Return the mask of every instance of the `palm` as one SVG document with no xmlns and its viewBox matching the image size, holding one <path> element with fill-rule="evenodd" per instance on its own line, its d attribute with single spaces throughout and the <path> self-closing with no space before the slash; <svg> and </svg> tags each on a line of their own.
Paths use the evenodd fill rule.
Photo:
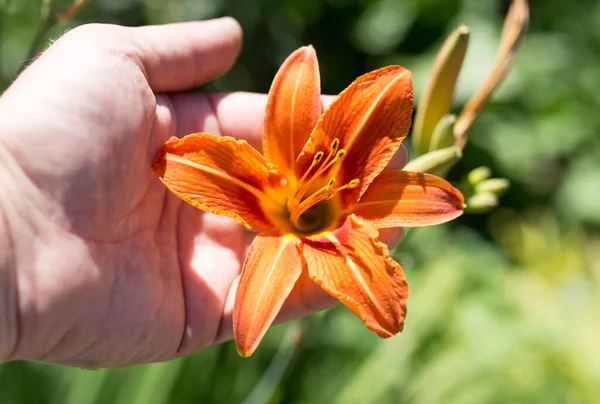
<svg viewBox="0 0 600 404">
<path fill-rule="evenodd" d="M 77 327 L 98 335 L 113 336 L 119 340 L 119 351 L 112 351 L 113 358 L 102 358 L 112 364 L 162 360 L 175 356 L 182 341 L 184 350 L 196 349 L 211 344 L 217 336 L 225 299 L 232 281 L 239 272 L 244 246 L 244 229 L 235 223 L 224 226 L 222 220 L 203 216 L 202 212 L 185 205 L 166 191 L 149 168 L 159 145 L 176 132 L 177 111 L 173 109 L 174 116 L 157 117 L 155 97 L 134 66 L 119 59 L 110 64 L 110 72 L 99 66 L 97 77 L 106 78 L 93 83 L 80 105 L 93 105 L 98 113 L 84 109 L 71 111 L 72 115 L 82 117 L 86 127 L 74 127 L 71 135 L 55 146 L 57 155 L 62 153 L 65 161 L 73 160 L 73 155 L 81 155 L 69 167 L 60 184 L 40 183 L 39 187 L 56 191 L 56 185 L 62 188 L 62 204 L 73 235 L 82 239 L 81 248 L 91 252 L 92 260 L 90 264 L 101 277 L 86 293 L 86 300 L 106 302 L 102 317 L 86 316 L 84 321 L 77 321 Z M 68 351 L 74 351 L 73 342 L 66 339 L 64 343 Z M 97 356 L 97 351 L 86 349 L 86 354 L 93 358 Z M 62 357 L 69 354 L 59 348 L 55 355 Z M 186 336 L 186 309 L 190 317 L 187 321 L 187 332 L 196 334 Z M 70 141 L 83 133 L 87 134 L 77 142 Z M 193 342 L 191 348 L 185 345 L 188 340 Z M 78 340 L 79 345 L 89 341 Z M 81 307 L 87 312 L 91 307 Z"/>
<path fill-rule="evenodd" d="M 240 27 L 231 18 L 203 22 L 131 29 L 113 26 L 94 26 L 72 31 L 35 61 L 0 98 L 0 168 L 10 174 L 2 178 L 14 192 L 0 199 L 0 207 L 9 206 L 13 212 L 8 227 L 16 229 L 11 240 L 20 256 L 15 265 L 16 281 L 0 284 L 7 296 L 15 296 L 13 309 L 18 314 L 19 326 L 9 330 L 17 343 L 7 355 L 9 359 L 23 358 L 90 367 L 127 365 L 162 360 L 189 353 L 230 337 L 232 305 L 241 264 L 253 235 L 232 220 L 203 213 L 169 194 L 150 168 L 161 145 L 170 137 L 203 131 L 246 139 L 256 147 L 260 142 L 266 96 L 255 94 L 204 95 L 176 92 L 205 83 L 224 73 L 233 63 L 241 45 Z M 332 299 L 309 280 L 298 282 L 280 314 L 280 320 L 300 316 L 331 304 Z"/>
<path fill-rule="evenodd" d="M 65 41 L 58 43 L 29 68 L 5 95 L 6 104 L 28 95 L 36 87 L 39 95 L 31 100 L 23 116 L 12 114 L 15 123 L 32 115 L 39 118 L 14 137 L 13 154 L 23 174 L 33 180 L 23 199 L 31 201 L 31 210 L 39 211 L 45 243 L 61 253 L 43 257 L 43 263 L 26 269 L 39 297 L 54 293 L 58 284 L 68 299 L 51 302 L 50 313 L 24 313 L 21 345 L 34 346 L 26 356 L 48 361 L 89 366 L 111 366 L 162 360 L 207 346 L 216 340 L 224 311 L 226 297 L 233 281 L 239 273 L 241 260 L 250 236 L 240 225 L 207 215 L 184 204 L 166 191 L 151 170 L 152 161 L 162 143 L 182 131 L 201 131 L 207 129 L 199 117 L 213 123 L 216 119 L 205 96 L 155 95 L 139 65 L 107 49 L 89 47 L 89 42 Z M 41 335 L 35 331 L 49 328 L 49 332 Z M 115 41 L 124 41 L 118 32 Z M 53 80 L 47 80 L 50 67 Z"/>
</svg>

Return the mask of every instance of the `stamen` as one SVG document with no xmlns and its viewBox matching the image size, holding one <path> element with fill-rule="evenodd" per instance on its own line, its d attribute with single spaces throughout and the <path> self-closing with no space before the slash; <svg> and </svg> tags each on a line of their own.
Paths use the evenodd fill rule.
<svg viewBox="0 0 600 404">
<path fill-rule="evenodd" d="M 346 149 L 342 149 L 338 151 L 337 152 L 334 158 L 318 170 L 314 177 L 318 177 L 322 174 L 334 164 L 341 161 L 345 156 L 346 154 Z"/>
<path fill-rule="evenodd" d="M 303 201 L 297 205 L 297 209 L 303 209 L 305 205 L 309 207 L 309 208 L 315 204 L 314 199 L 315 198 L 329 191 L 336 181 L 334 177 L 332 177 L 327 184 L 312 194 Z"/>
<path fill-rule="evenodd" d="M 306 170 L 301 179 L 299 183 L 303 183 L 303 182 L 306 178 L 310 172 L 321 160 L 324 154 L 324 153 L 320 151 L 314 154 L 313 160 L 311 164 L 307 170 Z"/>
<path fill-rule="evenodd" d="M 351 189 L 357 188 L 360 182 L 361 181 L 357 178 L 352 180 L 347 184 L 345 186 L 346 188 Z M 341 190 L 343 188 L 341 188 L 337 190 Z"/>
<path fill-rule="evenodd" d="M 337 155 L 339 144 L 340 142 L 338 138 L 335 138 L 332 142 L 330 148 L 330 152 L 324 162 L 323 160 L 323 165 L 325 165 L 329 164 L 331 159 L 336 157 Z M 318 177 L 318 173 L 314 175 Z M 321 152 L 317 152 L 322 154 L 324 154 Z M 321 172 L 321 170 L 318 171 Z"/>
<path fill-rule="evenodd" d="M 344 185 L 337 188 L 332 188 L 336 181 L 334 177 L 332 177 L 326 186 L 321 188 L 312 194 L 299 204 L 296 207 L 293 211 L 291 217 L 291 222 L 296 228 L 301 229 L 299 221 L 300 218 L 306 211 L 320 202 L 328 199 L 332 197 L 342 190 L 357 188 L 360 182 L 359 179 L 354 179 Z"/>
<path fill-rule="evenodd" d="M 330 149 L 330 155 L 334 155 L 337 151 L 340 142 L 338 138 L 335 138 L 332 142 Z"/>
<path fill-rule="evenodd" d="M 334 158 L 328 161 L 332 154 L 331 153 L 323 163 L 322 167 L 318 169 L 314 175 L 303 185 L 298 189 L 294 197 L 295 200 L 299 202 L 307 191 L 317 178 L 318 178 L 335 164 L 339 165 L 347 153 L 345 149 L 339 149 L 336 153 Z M 339 142 L 335 142 L 336 138 L 332 144 L 332 152 Z"/>
</svg>

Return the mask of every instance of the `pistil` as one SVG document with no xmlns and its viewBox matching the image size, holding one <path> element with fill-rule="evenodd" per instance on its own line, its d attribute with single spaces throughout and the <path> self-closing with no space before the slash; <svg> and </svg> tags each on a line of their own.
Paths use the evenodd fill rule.
<svg viewBox="0 0 600 404">
<path fill-rule="evenodd" d="M 307 169 L 298 182 L 298 185 L 292 197 L 288 199 L 287 208 L 290 215 L 290 221 L 293 227 L 298 230 L 304 232 L 308 232 L 315 229 L 313 225 L 302 222 L 301 217 L 310 209 L 319 203 L 329 199 L 336 195 L 340 191 L 351 188 L 355 188 L 359 185 L 359 180 L 355 179 L 339 187 L 335 187 L 336 180 L 335 176 L 346 154 L 346 149 L 339 149 L 340 140 L 336 138 L 332 141 L 328 155 L 325 159 L 322 151 L 315 153 L 312 163 Z M 326 185 L 321 187 L 307 196 L 307 192 L 313 187 L 316 181 L 320 179 L 322 180 L 324 175 L 331 176 Z"/>
<path fill-rule="evenodd" d="M 300 230 L 305 230 L 300 222 L 300 217 L 310 209 L 320 202 L 324 201 L 333 197 L 339 192 L 343 190 L 356 188 L 359 184 L 359 179 L 354 179 L 342 186 L 336 188 L 332 187 L 335 183 L 335 178 L 331 178 L 327 185 L 318 190 L 301 202 L 291 214 L 290 220 L 294 227 Z"/>
<path fill-rule="evenodd" d="M 299 187 L 295 193 L 293 199 L 298 204 L 301 202 L 305 194 L 317 179 L 335 164 L 339 165 L 347 153 L 344 149 L 338 150 L 339 144 L 339 139 L 335 138 L 332 142 L 329 153 L 326 159 L 321 163 L 321 167 L 309 178 L 309 176 L 312 171 L 321 161 L 324 153 L 319 151 L 315 155 L 311 164 L 304 174 L 299 182 Z"/>
</svg>

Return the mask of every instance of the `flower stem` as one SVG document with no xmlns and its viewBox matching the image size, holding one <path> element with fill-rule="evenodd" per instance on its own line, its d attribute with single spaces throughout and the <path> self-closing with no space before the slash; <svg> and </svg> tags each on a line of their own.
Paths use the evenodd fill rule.
<svg viewBox="0 0 600 404">
<path fill-rule="evenodd" d="M 273 395 L 292 359 L 295 352 L 304 339 L 310 326 L 311 316 L 296 323 L 289 327 L 280 345 L 278 350 L 259 381 L 242 402 L 242 404 L 260 404 L 268 402 Z"/>
<path fill-rule="evenodd" d="M 6 3 L 2 2 L 0 5 L 0 93 L 2 93 L 4 89 L 5 82 L 4 78 L 3 61 L 3 41 L 4 37 L 3 33 L 4 29 L 4 22 Z"/>
<path fill-rule="evenodd" d="M 38 26 L 31 43 L 25 60 L 27 63 L 33 60 L 37 55 L 40 49 L 42 42 L 52 28 L 57 24 L 63 25 L 69 22 L 83 7 L 87 2 L 87 0 L 74 0 L 69 6 L 59 13 L 56 10 L 56 0 L 43 0 L 41 11 L 40 23 Z M 19 70 L 19 74 L 26 66 L 24 63 Z"/>
<path fill-rule="evenodd" d="M 56 4 L 56 0 L 43 0 L 41 11 L 41 19 L 33 38 L 26 56 L 25 63 L 32 61 L 38 53 L 41 43 L 46 36 L 48 32 L 57 22 L 55 10 Z M 19 73 L 25 68 L 26 64 L 23 64 L 20 69 Z"/>
</svg>

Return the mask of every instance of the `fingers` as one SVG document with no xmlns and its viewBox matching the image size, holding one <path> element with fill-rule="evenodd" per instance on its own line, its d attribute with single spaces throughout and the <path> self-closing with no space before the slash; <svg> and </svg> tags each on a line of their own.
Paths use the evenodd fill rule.
<svg viewBox="0 0 600 404">
<path fill-rule="evenodd" d="M 179 231 L 179 239 L 181 243 L 179 247 L 182 283 L 184 293 L 186 320 L 184 332 L 177 355 L 184 355 L 199 351 L 212 343 L 220 326 L 221 317 L 230 286 L 238 276 L 243 258 L 245 238 L 248 232 L 232 219 L 201 212 L 190 205 L 184 204 L 179 213 L 180 226 Z M 197 231 L 202 227 L 202 232 Z"/>
<path fill-rule="evenodd" d="M 233 92 L 231 93 L 184 93 L 174 94 L 170 96 L 177 119 L 176 136 L 181 137 L 191 133 L 204 132 L 247 140 L 254 148 L 261 150 L 263 123 L 267 98 L 266 94 L 243 92 Z M 401 169 L 409 160 L 408 148 L 403 144 L 388 165 L 388 169 Z M 325 109 L 337 98 L 331 95 L 322 95 L 322 101 Z"/>
<path fill-rule="evenodd" d="M 156 92 L 171 92 L 193 88 L 211 81 L 223 74 L 233 65 L 241 48 L 242 42 L 242 33 L 241 28 L 235 19 L 227 17 L 213 20 L 132 28 L 133 36 L 140 61 L 147 76 L 148 81 L 152 89 Z"/>
<path fill-rule="evenodd" d="M 224 94 L 196 93 L 188 93 L 172 94 L 171 98 L 177 119 L 176 136 L 181 137 L 191 133 L 204 132 L 247 140 L 254 147 L 258 149 L 262 141 L 262 129 L 265 105 L 267 100 L 266 95 L 253 93 L 236 92 Z"/>
<path fill-rule="evenodd" d="M 388 164 L 387 168 L 385 169 L 399 170 L 403 168 L 408 162 L 410 158 L 409 152 L 407 148 L 403 142 L 397 151 Z"/>
<path fill-rule="evenodd" d="M 252 146 L 260 150 L 262 141 L 262 133 L 264 116 L 267 99 L 267 95 L 263 94 L 243 92 L 235 92 L 231 93 L 183 93 L 170 95 L 172 100 L 177 120 L 177 136 L 182 137 L 188 134 L 198 132 L 205 132 L 247 140 Z M 323 95 L 322 100 L 325 107 L 332 103 L 335 96 Z"/>
<path fill-rule="evenodd" d="M 108 54 L 132 62 L 140 68 L 154 93 L 181 91 L 194 88 L 214 80 L 226 72 L 234 64 L 242 45 L 242 31 L 238 23 L 232 18 L 227 17 L 212 20 L 130 28 L 116 25 L 104 24 L 87 24 L 71 30 L 57 41 L 57 45 L 66 46 L 67 53 L 73 53 L 78 49 L 104 52 L 104 57 Z"/>
<path fill-rule="evenodd" d="M 325 292 L 309 278 L 307 274 L 303 272 L 294 287 L 272 325 L 275 325 L 311 314 L 331 307 L 340 302 Z M 226 301 L 219 331 L 214 343 L 220 343 L 233 338 L 232 314 L 239 277 L 232 284 Z"/>
<path fill-rule="evenodd" d="M 404 228 L 388 228 L 384 229 L 379 229 L 379 240 L 383 242 L 387 245 L 390 250 L 399 242 L 403 239 L 404 235 Z"/>
<path fill-rule="evenodd" d="M 234 92 L 230 93 L 182 93 L 170 95 L 173 107 L 177 120 L 176 137 L 182 137 L 191 133 L 204 132 L 247 140 L 256 150 L 261 150 L 263 125 L 267 96 L 266 94 L 243 92 Z M 402 144 L 388 165 L 387 169 L 402 169 L 409 160 L 409 153 L 406 145 Z M 335 100 L 336 96 L 322 95 L 322 101 L 325 109 Z"/>
<path fill-rule="evenodd" d="M 286 300 L 273 325 L 280 324 L 295 319 L 303 317 L 334 306 L 340 302 L 338 300 L 327 293 L 318 285 L 311 280 L 304 270 L 290 294 Z M 239 274 L 230 286 L 225 303 L 219 329 L 214 343 L 219 343 L 233 338 L 232 316 L 237 288 L 239 281 Z M 388 245 L 390 249 L 403 237 L 403 228 L 392 228 L 390 229 L 381 229 L 379 238 Z M 248 238 L 247 243 L 251 243 L 251 238 Z"/>
<path fill-rule="evenodd" d="M 233 93 L 192 93 L 172 94 L 170 97 L 177 120 L 176 136 L 182 137 L 190 133 L 205 132 L 247 140 L 254 147 L 260 150 L 262 141 L 262 130 L 267 96 L 263 94 L 237 92 Z M 293 319 L 305 316 L 330 307 L 338 303 L 337 299 L 333 298 L 303 274 L 286 301 L 274 324 L 278 324 Z M 230 286 L 224 306 L 220 327 L 214 342 L 218 343 L 232 338 L 232 315 L 239 275 Z M 403 144 L 387 167 L 391 169 L 401 169 L 408 161 L 408 151 Z M 391 247 L 402 238 L 402 229 L 387 229 L 380 234 L 380 239 Z M 195 352 L 200 346 L 184 342 L 181 353 Z M 326 109 L 335 98 L 334 96 L 323 96 L 323 104 Z"/>
</svg>

